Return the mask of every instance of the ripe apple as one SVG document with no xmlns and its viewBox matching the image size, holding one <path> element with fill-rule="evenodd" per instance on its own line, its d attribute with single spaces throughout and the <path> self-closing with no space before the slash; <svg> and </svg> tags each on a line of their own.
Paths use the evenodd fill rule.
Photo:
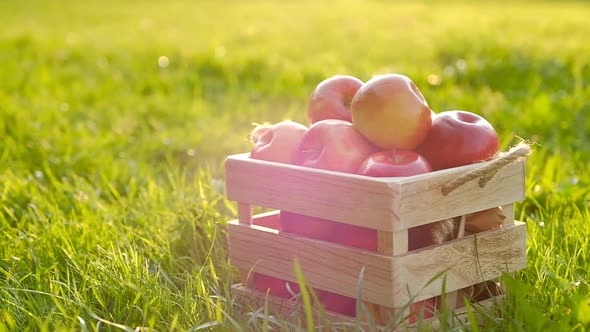
<svg viewBox="0 0 590 332">
<path fill-rule="evenodd" d="M 277 162 L 284 163 L 291 163 L 298 145 L 307 129 L 305 125 L 293 121 L 287 120 L 271 125 L 259 125 L 251 132 L 251 139 L 254 144 L 250 153 L 250 158 Z"/>
<path fill-rule="evenodd" d="M 437 170 L 455 167 L 474 163 L 490 159 L 494 157 L 499 151 L 499 138 L 494 128 L 487 120 L 480 116 L 471 112 L 454 110 L 456 111 L 447 111 L 438 113 L 433 119 L 431 128 L 428 135 L 422 144 L 418 147 L 416 151 L 425 157 L 431 164 L 433 170 Z"/>
<path fill-rule="evenodd" d="M 428 161 L 423 157 L 414 151 L 397 149 L 380 151 L 368 157 L 361 165 L 358 171 L 359 174 L 376 177 L 402 177 L 416 175 L 426 173 L 432 170 Z"/>
<path fill-rule="evenodd" d="M 352 123 L 342 120 L 329 119 L 319 121 L 310 126 L 303 136 L 295 154 L 294 160 L 294 164 L 309 167 L 336 171 L 350 173 L 355 173 L 358 169 L 361 163 L 370 155 L 377 151 L 377 148 L 368 141 L 353 127 Z"/>
<path fill-rule="evenodd" d="M 299 214 L 286 211 L 281 211 L 279 220 L 281 229 L 284 232 L 324 241 L 328 241 L 333 234 L 337 226 L 335 222 L 319 218 Z"/>
<path fill-rule="evenodd" d="M 351 103 L 352 122 L 357 130 L 373 143 L 383 149 L 389 149 L 394 148 L 411 150 L 418 146 L 427 135 L 432 123 L 432 112 L 422 94 L 412 80 L 406 76 L 398 74 L 377 75 L 364 84 L 356 93 Z"/>
<path fill-rule="evenodd" d="M 288 282 L 279 278 L 273 277 L 263 274 L 258 273 L 254 273 L 253 280 L 253 285 L 256 290 L 266 293 L 268 291 L 270 295 L 271 295 L 283 298 L 290 298 L 294 295 L 289 291 L 288 286 L 296 294 L 300 292 L 298 284 L 293 282 Z"/>
<path fill-rule="evenodd" d="M 325 291 L 316 290 L 316 292 L 320 301 L 326 310 L 354 317 L 356 314 L 356 298 L 349 297 Z M 437 296 L 410 304 L 410 314 L 408 318 L 410 324 L 415 323 L 420 319 L 418 318 L 427 319 L 433 317 L 439 301 Z M 382 324 L 387 324 L 389 319 L 387 316 L 382 316 L 377 323 Z"/>
<path fill-rule="evenodd" d="M 356 299 L 334 293 L 324 291 L 316 290 L 320 301 L 326 310 L 350 316 L 356 316 Z M 409 323 L 412 324 L 417 322 L 419 318 L 426 319 L 433 317 L 438 306 L 439 298 L 435 297 L 410 304 L 410 308 Z M 381 324 L 387 324 L 390 318 L 386 316 L 382 316 L 378 322 Z"/>
<path fill-rule="evenodd" d="M 334 227 L 332 231 L 333 235 L 327 237 L 327 241 L 333 242 L 347 246 L 377 252 L 378 238 L 377 231 L 373 229 L 363 227 L 344 224 L 341 224 Z M 437 243 L 433 237 L 433 233 L 436 228 L 435 224 L 426 224 L 411 228 L 408 231 L 408 250 L 411 251 L 429 246 Z"/>
<path fill-rule="evenodd" d="M 369 228 L 345 224 L 338 224 L 330 220 L 318 219 L 326 223 L 314 223 L 311 231 L 305 229 L 305 223 L 292 224 L 286 223 L 281 223 L 281 227 L 290 229 L 287 232 L 298 234 L 311 234 L 310 237 L 314 238 L 314 232 L 321 234 L 327 234 L 322 237 L 315 237 L 315 238 L 347 246 L 377 252 L 378 236 L 376 230 Z M 408 250 L 411 251 L 439 243 L 434 237 L 433 234 L 437 229 L 436 223 L 432 223 L 410 228 L 408 231 Z M 310 218 L 306 216 L 300 216 L 304 218 Z"/>
<path fill-rule="evenodd" d="M 289 299 L 301 292 L 298 284 L 294 282 L 290 282 L 263 274 L 255 273 L 253 281 L 254 287 L 257 290 L 278 297 Z M 318 289 L 313 289 L 319 300 L 326 310 L 337 312 L 351 316 L 355 316 L 356 306 L 356 299 Z"/>
<path fill-rule="evenodd" d="M 358 174 L 376 177 L 393 177 L 417 175 L 430 172 L 431 168 L 427 160 L 414 151 L 396 149 L 394 150 L 380 151 L 372 155 L 363 162 L 359 169 Z M 410 251 L 435 244 L 433 237 L 433 232 L 436 226 L 432 223 L 419 226 L 408 229 L 408 249 Z M 341 234 L 342 242 L 350 241 L 346 238 L 356 238 L 355 233 Z M 366 241 L 372 241 L 376 246 L 377 240 L 377 233 L 365 235 L 370 239 Z"/>
<path fill-rule="evenodd" d="M 363 84 L 361 80 L 355 77 L 347 75 L 335 75 L 319 83 L 310 97 L 307 110 L 308 117 L 310 124 L 327 119 L 337 119 L 352 122 L 350 111 L 350 104 L 355 94 Z"/>
<path fill-rule="evenodd" d="M 302 215 L 285 211 L 280 211 L 280 226 L 282 231 L 307 237 L 320 240 L 371 251 L 377 251 L 377 232 L 373 229 L 341 223 L 325 219 Z"/>
<path fill-rule="evenodd" d="M 356 316 L 356 299 L 354 298 L 326 291 L 316 290 L 319 299 L 325 309 L 329 311 L 338 313 L 343 314 L 349 316 Z"/>
</svg>

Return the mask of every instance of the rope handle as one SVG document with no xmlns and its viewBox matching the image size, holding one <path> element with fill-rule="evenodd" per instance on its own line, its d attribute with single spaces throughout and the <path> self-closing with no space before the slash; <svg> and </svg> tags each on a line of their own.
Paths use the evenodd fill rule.
<svg viewBox="0 0 590 332">
<path fill-rule="evenodd" d="M 499 155 L 499 156 L 484 166 L 472 170 L 448 182 L 442 186 L 441 191 L 442 195 L 446 196 L 456 189 L 473 180 L 479 178 L 479 187 L 484 188 L 488 182 L 492 179 L 499 170 L 508 165 L 518 160 L 531 154 L 531 150 L 529 144 L 523 142 L 513 147 L 508 151 Z"/>
</svg>

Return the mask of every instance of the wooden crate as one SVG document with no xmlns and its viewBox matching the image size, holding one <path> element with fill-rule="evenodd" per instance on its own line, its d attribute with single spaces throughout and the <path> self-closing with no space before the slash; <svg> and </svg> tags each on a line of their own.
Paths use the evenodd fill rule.
<svg viewBox="0 0 590 332">
<path fill-rule="evenodd" d="M 512 204 L 525 198 L 525 160 L 516 158 L 499 166 L 492 173 L 476 174 L 482 169 L 496 162 L 486 162 L 404 178 L 375 178 L 250 159 L 247 154 L 230 155 L 226 160 L 226 191 L 228 199 L 238 202 L 238 219 L 229 222 L 229 254 L 231 264 L 239 268 L 242 275 L 242 284 L 234 285 L 233 290 L 238 298 L 266 298 L 262 294 L 248 287 L 248 278 L 255 272 L 290 281 L 296 281 L 293 265 L 296 256 L 309 286 L 353 298 L 358 295 L 359 275 L 363 271 L 361 298 L 379 324 L 384 324 L 389 314 L 407 305 L 410 300 L 419 301 L 441 295 L 443 284 L 450 297 L 456 296 L 456 292 L 487 280 L 494 280 L 506 272 L 511 273 L 526 267 L 526 228 L 524 223 L 514 220 Z M 372 252 L 277 231 L 269 226 L 275 224 L 281 210 L 374 229 L 378 231 L 378 252 Z M 503 207 L 507 216 L 502 227 L 416 250 L 408 252 L 408 229 L 414 227 L 499 206 Z M 253 205 L 277 210 L 252 216 Z M 285 307 L 285 301 L 274 299 L 270 302 L 278 310 Z M 457 180 L 478 174 L 457 186 Z M 430 279 L 444 271 L 446 278 Z M 347 318 L 342 315 L 335 314 L 331 317 L 338 320 Z"/>
</svg>

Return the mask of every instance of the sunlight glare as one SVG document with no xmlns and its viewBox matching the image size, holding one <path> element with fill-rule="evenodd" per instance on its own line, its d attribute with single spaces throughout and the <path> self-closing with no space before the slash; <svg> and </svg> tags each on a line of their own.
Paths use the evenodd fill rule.
<svg viewBox="0 0 590 332">
<path fill-rule="evenodd" d="M 168 57 L 164 56 L 160 56 L 158 59 L 158 65 L 162 68 L 164 68 L 168 66 L 169 65 L 169 61 Z"/>
</svg>

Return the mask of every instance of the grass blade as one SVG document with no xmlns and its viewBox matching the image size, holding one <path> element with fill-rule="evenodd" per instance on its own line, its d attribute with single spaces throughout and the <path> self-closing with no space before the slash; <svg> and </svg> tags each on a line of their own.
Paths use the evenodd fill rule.
<svg viewBox="0 0 590 332">
<path fill-rule="evenodd" d="M 305 313 L 307 328 L 308 331 L 314 331 L 315 329 L 313 310 L 311 299 L 309 292 L 306 285 L 306 281 L 300 266 L 298 259 L 296 258 L 294 261 L 294 271 L 296 275 L 297 281 L 299 285 L 301 294 L 301 298 L 303 303 L 303 308 Z"/>
</svg>

